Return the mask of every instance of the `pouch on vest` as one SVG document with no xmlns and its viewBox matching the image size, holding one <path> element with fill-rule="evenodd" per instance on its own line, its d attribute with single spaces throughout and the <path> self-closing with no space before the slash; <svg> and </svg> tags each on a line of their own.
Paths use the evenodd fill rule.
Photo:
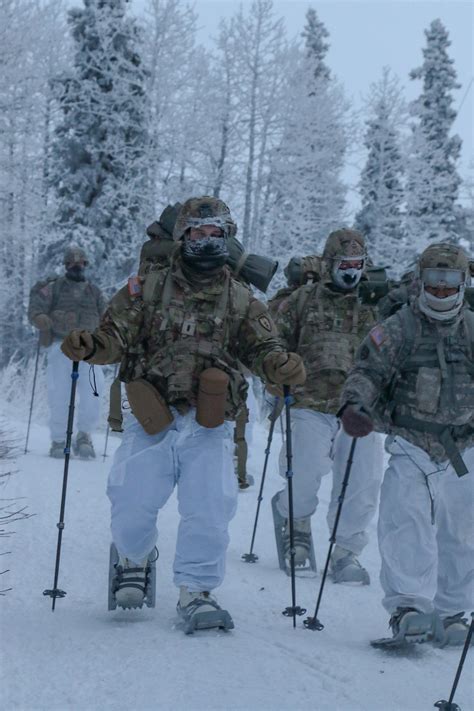
<svg viewBox="0 0 474 711">
<path fill-rule="evenodd" d="M 228 393 L 229 377 L 225 372 L 217 368 L 208 368 L 201 373 L 199 380 L 199 387 L 197 401 L 196 420 L 201 426 L 209 428 L 214 428 L 223 424 L 225 419 L 225 411 Z"/>
<path fill-rule="evenodd" d="M 417 409 L 423 412 L 434 414 L 438 411 L 440 393 L 441 389 L 441 371 L 437 368 L 420 367 L 418 373 L 416 383 L 416 405 Z"/>
<path fill-rule="evenodd" d="M 144 379 L 138 379 L 125 384 L 127 396 L 132 412 L 147 434 L 153 435 L 157 434 L 167 427 L 174 419 L 172 414 L 165 401 L 157 389 L 150 383 Z"/>
</svg>

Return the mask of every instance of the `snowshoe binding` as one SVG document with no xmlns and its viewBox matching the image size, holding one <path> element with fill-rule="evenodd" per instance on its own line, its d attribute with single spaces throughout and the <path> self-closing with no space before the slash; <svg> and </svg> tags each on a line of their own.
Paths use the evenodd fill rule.
<svg viewBox="0 0 474 711">
<path fill-rule="evenodd" d="M 182 628 L 185 634 L 192 634 L 197 630 L 217 628 L 226 631 L 230 630 L 234 628 L 234 624 L 229 612 L 221 608 L 215 599 L 208 591 L 200 592 L 190 592 L 187 587 L 183 586 L 180 589 L 180 595 L 177 607 L 177 611 L 180 618 Z"/>
<path fill-rule="evenodd" d="M 383 638 L 371 641 L 371 645 L 376 648 L 402 648 L 414 643 L 423 643 L 427 641 L 431 641 L 434 635 L 435 621 L 434 613 L 423 613 L 413 608 L 402 607 L 397 609 L 391 616 L 389 624 L 392 630 L 393 637 L 389 638 Z"/>
<path fill-rule="evenodd" d="M 458 614 L 438 620 L 434 642 L 436 646 L 442 647 L 451 646 L 462 646 L 466 641 L 470 626 L 468 622 L 467 618 L 463 617 L 464 611 Z M 474 645 L 474 635 L 471 639 L 471 646 Z"/>
<path fill-rule="evenodd" d="M 52 441 L 50 448 L 49 455 L 50 457 L 59 459 L 63 459 L 66 453 L 64 452 L 66 445 L 65 441 Z"/>
<path fill-rule="evenodd" d="M 311 528 L 311 520 L 309 516 L 301 519 L 294 519 L 295 574 L 299 577 L 314 577 L 317 571 Z M 277 502 L 280 492 L 273 496 L 271 501 L 279 566 L 287 575 L 291 575 L 291 559 L 290 544 L 289 521 L 280 514 L 277 507 Z"/>
<path fill-rule="evenodd" d="M 119 555 L 114 543 L 110 547 L 108 609 L 113 610 L 119 607 L 124 609 L 141 608 L 144 604 L 149 607 L 155 607 L 156 579 L 156 561 L 158 557 L 158 551 L 155 547 L 148 558 L 140 563 L 135 563 L 126 558 Z"/>
<path fill-rule="evenodd" d="M 331 560 L 331 575 L 334 583 L 350 585 L 370 585 L 370 577 L 366 569 L 360 563 L 356 555 L 350 551 L 342 548 L 336 545 Z"/>
<path fill-rule="evenodd" d="M 240 491 L 244 491 L 248 489 L 250 487 L 254 485 L 254 478 L 251 474 L 246 474 L 245 477 L 238 477 L 238 481 L 239 489 Z"/>
<path fill-rule="evenodd" d="M 82 459 L 91 459 L 96 457 L 95 451 L 93 445 L 91 438 L 89 434 L 84 432 L 79 432 L 77 435 L 76 440 L 74 444 L 74 454 Z"/>
</svg>

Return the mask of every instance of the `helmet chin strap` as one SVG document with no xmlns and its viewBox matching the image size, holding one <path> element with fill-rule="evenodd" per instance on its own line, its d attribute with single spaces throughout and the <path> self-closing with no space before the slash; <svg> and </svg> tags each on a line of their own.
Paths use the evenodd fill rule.
<svg viewBox="0 0 474 711">
<path fill-rule="evenodd" d="M 426 291 L 423 284 L 418 298 L 418 304 L 421 311 L 427 316 L 433 319 L 441 321 L 448 321 L 454 318 L 459 312 L 463 304 L 465 285 L 460 286 L 458 291 L 454 294 L 443 298 L 439 298 Z"/>
</svg>

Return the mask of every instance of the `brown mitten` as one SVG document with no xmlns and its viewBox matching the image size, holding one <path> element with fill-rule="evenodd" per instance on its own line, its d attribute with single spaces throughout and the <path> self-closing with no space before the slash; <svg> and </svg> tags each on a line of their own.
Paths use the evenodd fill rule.
<svg viewBox="0 0 474 711">
<path fill-rule="evenodd" d="M 341 419 L 345 432 L 352 437 L 364 437 L 371 433 L 374 429 L 372 419 L 365 413 L 361 410 L 360 406 L 354 405 L 347 405 L 343 411 L 341 417 Z"/>
<path fill-rule="evenodd" d="M 74 361 L 81 361 L 92 355 L 95 349 L 95 347 L 92 334 L 87 331 L 74 330 L 67 336 L 65 338 L 61 346 L 62 352 L 69 358 Z"/>
<path fill-rule="evenodd" d="M 263 364 L 264 371 L 270 383 L 289 385 L 300 385 L 304 384 L 306 377 L 305 367 L 301 358 L 298 354 L 294 353 L 278 352 L 274 352 L 267 355 Z"/>
<path fill-rule="evenodd" d="M 44 314 L 37 314 L 33 319 L 33 323 L 35 327 L 41 331 L 48 331 L 52 329 L 52 321 L 48 315 Z"/>
</svg>

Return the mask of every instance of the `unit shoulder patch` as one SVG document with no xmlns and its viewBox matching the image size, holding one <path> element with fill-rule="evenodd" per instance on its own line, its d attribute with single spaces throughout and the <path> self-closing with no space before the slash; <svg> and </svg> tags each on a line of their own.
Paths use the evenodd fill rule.
<svg viewBox="0 0 474 711">
<path fill-rule="evenodd" d="M 269 333 L 273 332 L 272 331 L 272 324 L 268 316 L 264 315 L 261 315 L 258 320 L 259 325 L 266 331 Z"/>
<path fill-rule="evenodd" d="M 371 329 L 369 334 L 371 341 L 375 345 L 379 351 L 380 349 L 387 338 L 387 336 L 382 326 L 378 325 Z"/>
<path fill-rule="evenodd" d="M 135 297 L 142 295 L 142 278 L 138 276 L 133 276 L 128 279 L 128 292 L 130 296 Z"/>
</svg>

